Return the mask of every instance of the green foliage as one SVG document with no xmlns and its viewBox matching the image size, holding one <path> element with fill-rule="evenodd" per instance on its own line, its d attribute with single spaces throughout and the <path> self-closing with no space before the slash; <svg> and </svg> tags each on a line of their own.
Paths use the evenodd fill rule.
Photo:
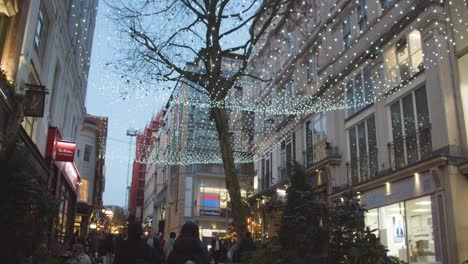
<svg viewBox="0 0 468 264">
<path fill-rule="evenodd" d="M 289 174 L 290 180 L 290 185 L 287 190 L 287 199 L 284 207 L 280 230 L 279 234 L 280 242 L 283 252 L 282 256 L 287 259 L 287 263 L 305 263 L 313 261 L 313 263 L 323 263 L 328 237 L 327 230 L 323 227 L 322 223 L 326 213 L 326 207 L 324 203 L 320 202 L 315 194 L 311 191 L 311 187 L 306 184 L 306 179 L 304 171 L 298 164 L 292 164 Z"/>
<path fill-rule="evenodd" d="M 328 205 L 320 201 L 313 192 L 311 187 L 306 184 L 306 178 L 303 170 L 298 164 L 292 164 L 289 171 L 290 185 L 287 191 L 287 200 L 283 208 L 283 213 L 279 235 L 279 239 L 273 238 L 263 244 L 261 248 L 254 253 L 249 263 L 292 263 L 363 264 L 402 264 L 397 258 L 387 256 L 387 250 L 372 231 L 365 227 L 364 218 L 366 210 L 362 207 L 356 194 L 351 191 L 343 194 L 341 201 Z"/>
<path fill-rule="evenodd" d="M 252 254 L 249 263 L 254 264 L 275 264 L 284 263 L 282 262 L 281 261 L 281 246 L 279 242 L 279 238 L 277 237 L 273 237 L 268 240 L 260 245 Z"/>
<path fill-rule="evenodd" d="M 28 157 L 27 151 L 17 150 L 14 155 L 6 159 L 0 160 L 0 166 L 2 174 L 2 183 L 0 186 L 0 205 L 4 212 L 9 212 L 0 215 L 0 220 L 2 232 L 7 237 L 14 238 L 13 242 L 7 245 L 8 254 L 16 259 L 15 263 L 21 263 L 31 256 L 37 253 L 41 246 L 46 244 L 48 226 L 53 216 L 56 215 L 58 207 L 58 201 L 48 192 L 46 184 L 41 182 L 30 167 L 27 161 Z"/>
<path fill-rule="evenodd" d="M 351 191 L 343 194 L 341 201 L 335 203 L 329 207 L 329 224 L 328 228 L 330 232 L 330 242 L 329 259 L 330 263 L 357 264 L 367 264 L 396 263 L 386 255 L 387 251 L 384 246 L 380 244 L 379 240 L 372 231 L 365 227 L 364 218 L 366 210 L 360 204 L 356 193 Z"/>
</svg>

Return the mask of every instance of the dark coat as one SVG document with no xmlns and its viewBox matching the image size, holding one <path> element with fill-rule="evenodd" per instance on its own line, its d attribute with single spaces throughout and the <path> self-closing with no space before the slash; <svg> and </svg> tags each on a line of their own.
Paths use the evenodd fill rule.
<svg viewBox="0 0 468 264">
<path fill-rule="evenodd" d="M 122 264 L 159 263 L 159 260 L 152 249 L 141 237 L 141 225 L 138 223 L 130 223 L 128 227 L 128 239 L 120 242 L 117 246 L 116 255 L 115 254 L 114 264 Z"/>
<path fill-rule="evenodd" d="M 167 262 L 169 264 L 184 264 L 190 260 L 198 264 L 209 264 L 210 262 L 207 253 L 204 248 L 202 243 L 199 238 L 199 233 L 197 225 L 191 222 L 186 222 L 182 228 L 179 236 L 174 243 L 173 250 L 169 256 Z"/>
</svg>

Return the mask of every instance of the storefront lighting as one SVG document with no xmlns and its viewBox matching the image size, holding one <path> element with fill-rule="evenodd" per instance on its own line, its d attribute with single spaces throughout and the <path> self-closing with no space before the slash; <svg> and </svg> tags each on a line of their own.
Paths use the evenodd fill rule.
<svg viewBox="0 0 468 264">
<path fill-rule="evenodd" d="M 410 210 L 413 212 L 429 212 L 430 210 L 431 209 L 419 208 L 418 209 Z"/>
<path fill-rule="evenodd" d="M 387 209 L 390 211 L 395 211 L 399 212 L 404 210 L 404 208 L 394 207 L 392 208 Z"/>
<path fill-rule="evenodd" d="M 96 223 L 91 223 L 90 225 L 90 229 L 96 229 L 97 227 Z"/>
<path fill-rule="evenodd" d="M 344 202 L 344 198 L 342 197 L 340 198 L 341 202 Z"/>
<path fill-rule="evenodd" d="M 286 191 L 282 189 L 277 189 L 277 193 L 282 196 L 285 195 L 286 195 Z"/>
<path fill-rule="evenodd" d="M 423 201 L 415 203 L 417 205 L 431 205 L 431 201 Z"/>
</svg>

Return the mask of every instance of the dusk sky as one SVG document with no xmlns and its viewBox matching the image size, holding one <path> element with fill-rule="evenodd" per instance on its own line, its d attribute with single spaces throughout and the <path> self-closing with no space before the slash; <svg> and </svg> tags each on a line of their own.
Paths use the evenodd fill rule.
<svg viewBox="0 0 468 264">
<path fill-rule="evenodd" d="M 103 1 L 99 6 L 93 44 L 90 73 L 87 93 L 86 106 L 88 114 L 108 117 L 109 121 L 106 156 L 106 165 L 104 201 L 104 205 L 124 205 L 129 154 L 129 139 L 126 135 L 126 130 L 131 127 L 137 129 L 142 130 L 154 114 L 158 112 L 166 102 L 168 95 L 156 90 L 152 87 L 145 89 L 130 87 L 120 75 L 109 68 L 105 64 L 115 59 L 116 50 L 126 44 L 120 37 L 113 22 L 108 19 L 109 9 Z M 121 92 L 128 92 L 129 96 L 125 99 L 121 96 Z M 131 153 L 133 161 L 135 143 L 133 138 L 133 147 Z M 153 90 L 153 93 L 145 94 L 142 90 Z"/>
</svg>

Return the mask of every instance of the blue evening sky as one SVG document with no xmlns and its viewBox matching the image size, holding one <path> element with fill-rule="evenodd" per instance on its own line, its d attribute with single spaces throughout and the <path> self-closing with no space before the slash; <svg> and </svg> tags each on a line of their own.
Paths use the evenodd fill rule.
<svg viewBox="0 0 468 264">
<path fill-rule="evenodd" d="M 154 114 L 165 105 L 168 95 L 154 90 L 154 87 L 143 87 L 153 89 L 154 93 L 146 94 L 141 90 L 133 88 L 126 84 L 119 74 L 106 67 L 106 63 L 113 60 L 117 49 L 126 44 L 120 38 L 113 22 L 109 20 L 107 15 L 110 11 L 103 1 L 98 7 L 98 14 L 94 36 L 90 71 L 86 102 L 87 112 L 92 115 L 105 116 L 109 118 L 108 137 L 107 141 L 104 204 L 123 206 L 125 201 L 125 197 L 128 161 L 129 157 L 129 139 L 126 135 L 126 130 L 131 127 L 142 130 Z M 124 100 L 121 96 L 121 92 L 129 92 L 129 96 Z M 131 153 L 133 161 L 135 143 Z"/>
</svg>

